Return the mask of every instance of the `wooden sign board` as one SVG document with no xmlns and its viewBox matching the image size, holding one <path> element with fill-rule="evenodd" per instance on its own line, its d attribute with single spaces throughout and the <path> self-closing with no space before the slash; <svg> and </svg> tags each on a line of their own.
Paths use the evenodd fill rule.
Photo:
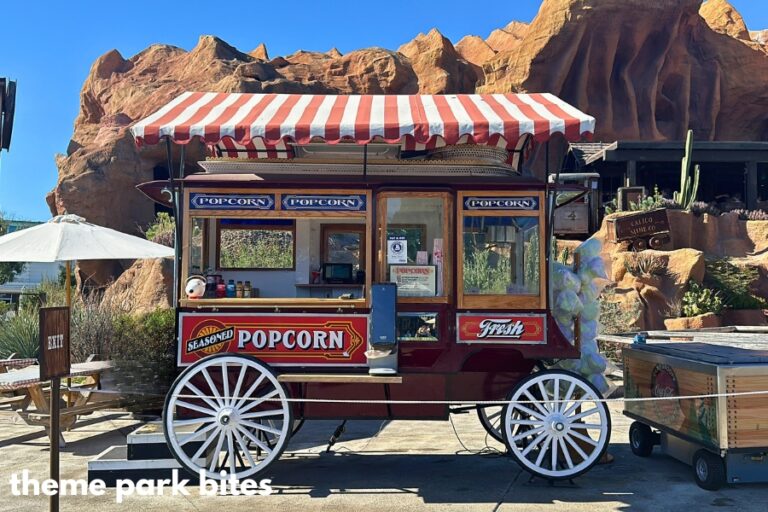
<svg viewBox="0 0 768 512">
<path fill-rule="evenodd" d="M 622 241 L 651 236 L 657 234 L 669 232 L 670 228 L 666 209 L 658 209 L 648 211 L 635 213 L 623 216 L 613 219 L 614 232 L 608 235 L 613 235 L 614 241 Z"/>
<path fill-rule="evenodd" d="M 70 312 L 68 307 L 47 307 L 39 309 L 39 324 L 40 328 L 39 341 L 40 376 L 43 381 L 65 376 L 70 373 Z"/>
</svg>

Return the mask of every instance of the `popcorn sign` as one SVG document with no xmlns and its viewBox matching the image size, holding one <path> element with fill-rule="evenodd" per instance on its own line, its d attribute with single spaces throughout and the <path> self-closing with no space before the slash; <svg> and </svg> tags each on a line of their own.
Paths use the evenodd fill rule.
<svg viewBox="0 0 768 512">
<path fill-rule="evenodd" d="M 256 314 L 198 313 L 182 313 L 179 318 L 180 344 L 178 361 L 180 365 L 187 365 L 207 356 L 219 353 L 252 355 L 274 366 L 363 366 L 367 364 L 366 352 L 368 325 L 367 315 Z"/>
</svg>

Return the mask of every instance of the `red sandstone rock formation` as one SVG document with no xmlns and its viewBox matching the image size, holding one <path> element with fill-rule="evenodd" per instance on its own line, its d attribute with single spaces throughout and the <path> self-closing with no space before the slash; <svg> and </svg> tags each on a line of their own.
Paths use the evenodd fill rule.
<svg viewBox="0 0 768 512">
<path fill-rule="evenodd" d="M 729 35 L 735 38 L 750 41 L 751 39 L 745 23 L 739 12 L 726 0 L 709 0 L 702 4 L 699 13 L 713 30 L 717 32 Z"/>
<path fill-rule="evenodd" d="M 545 0 L 522 41 L 514 50 L 500 53 L 484 65 L 485 79 L 480 92 L 550 90 L 598 118 L 596 138 L 605 140 L 620 139 L 681 139 L 688 128 L 693 128 L 698 139 L 767 139 L 766 106 L 768 102 L 768 60 L 765 53 L 727 35 L 715 33 L 699 15 L 700 0 L 585 0 Z"/>
<path fill-rule="evenodd" d="M 758 31 L 750 31 L 750 36 L 751 40 L 755 42 L 764 46 L 768 46 L 768 30 L 762 30 Z"/>
<path fill-rule="evenodd" d="M 66 155 L 58 156 L 59 181 L 47 199 L 53 213 L 69 212 L 123 231 L 136 233 L 154 217 L 154 205 L 134 189 L 135 184 L 161 176 L 166 165 L 164 146 L 137 149 L 126 130 L 131 123 L 149 114 L 185 90 L 226 92 L 375 93 L 551 91 L 598 118 L 596 139 L 680 139 L 689 127 L 702 139 L 768 139 L 768 56 L 763 45 L 745 40 L 739 17 L 727 2 L 711 0 L 702 9 L 707 21 L 699 15 L 700 0 L 544 0 L 539 13 L 530 25 L 513 22 L 484 40 L 474 37 L 465 38 L 455 47 L 435 29 L 403 45 L 398 52 L 377 48 L 362 49 L 343 55 L 333 50 L 326 53 L 300 52 L 270 59 L 263 43 L 247 54 L 214 37 L 204 35 L 190 52 L 169 45 L 154 45 L 127 59 L 113 49 L 95 61 L 81 91 L 80 109 Z M 82 272 L 98 285 L 121 269 L 102 266 Z M 187 170 L 193 171 L 204 152 L 199 143 L 187 146 Z"/>
<path fill-rule="evenodd" d="M 517 21 L 513 21 L 503 28 L 499 29 L 493 31 L 485 41 L 494 51 L 499 52 L 509 51 L 518 47 L 528 33 L 530 25 Z"/>
<path fill-rule="evenodd" d="M 450 41 L 446 38 L 436 29 L 432 29 L 427 35 L 419 34 L 415 39 L 399 48 L 398 52 L 406 56 L 410 61 L 412 67 L 418 76 L 419 86 L 419 93 L 426 94 L 453 93 L 462 93 L 473 92 L 478 78 L 475 70 L 469 63 L 462 59 Z"/>
<path fill-rule="evenodd" d="M 265 44 L 261 42 L 255 49 L 250 52 L 249 51 L 249 55 L 259 60 L 268 61 L 269 59 L 267 48 Z"/>
<path fill-rule="evenodd" d="M 496 52 L 480 37 L 475 35 L 469 35 L 462 38 L 454 47 L 460 56 L 473 65 L 480 66 L 495 56 Z"/>
</svg>

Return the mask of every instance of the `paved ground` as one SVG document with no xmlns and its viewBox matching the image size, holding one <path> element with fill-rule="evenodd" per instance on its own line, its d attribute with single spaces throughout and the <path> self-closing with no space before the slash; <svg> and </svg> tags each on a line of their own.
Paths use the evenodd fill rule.
<svg viewBox="0 0 768 512">
<path fill-rule="evenodd" d="M 114 490 L 103 497 L 62 497 L 61 511 L 204 511 L 220 509 L 228 511 L 370 511 L 453 510 L 466 511 L 559 510 L 596 512 L 606 510 L 653 511 L 678 511 L 695 506 L 698 512 L 705 510 L 751 510 L 764 512 L 767 508 L 768 485 L 745 485 L 714 492 L 701 491 L 692 480 L 690 468 L 658 454 L 646 460 L 633 457 L 626 442 L 629 421 L 614 408 L 611 453 L 617 458 L 613 464 L 597 467 L 576 481 L 576 486 L 551 487 L 540 481 L 530 482 L 527 473 L 522 472 L 511 459 L 493 454 L 467 453 L 457 439 L 449 422 L 352 422 L 333 454 L 324 454 L 324 444 L 337 425 L 330 422 L 307 422 L 271 474 L 277 493 L 268 497 L 133 497 L 121 505 L 116 504 Z M 27 467 L 34 478 L 46 478 L 48 465 L 47 439 L 39 429 L 0 424 L 0 511 L 45 511 L 46 497 L 11 497 L 8 479 L 11 473 Z M 65 436 L 69 442 L 62 455 L 62 478 L 86 478 L 86 461 L 111 445 L 124 443 L 125 435 L 139 424 L 125 415 L 103 412 Z M 476 452 L 486 447 L 485 435 L 474 414 L 454 417 L 455 428 L 467 449 Z"/>
</svg>

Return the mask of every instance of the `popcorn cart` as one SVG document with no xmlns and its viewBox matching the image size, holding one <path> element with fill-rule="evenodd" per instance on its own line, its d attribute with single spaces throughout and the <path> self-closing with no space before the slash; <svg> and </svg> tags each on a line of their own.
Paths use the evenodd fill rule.
<svg viewBox="0 0 768 512">
<path fill-rule="evenodd" d="M 398 419 L 445 420 L 458 404 L 472 404 L 489 434 L 504 442 L 512 456 L 530 473 L 552 480 L 574 478 L 591 468 L 603 455 L 610 437 L 610 417 L 597 389 L 583 377 L 564 370 L 539 370 L 541 361 L 579 358 L 578 342 L 562 333 L 550 312 L 549 257 L 552 206 L 560 189 L 522 170 L 530 156 L 549 148 L 549 139 L 576 140 L 594 132 L 594 119 L 550 94 L 325 96 L 291 94 L 185 93 L 131 128 L 138 145 L 167 144 L 169 163 L 176 143 L 183 163 L 186 144 L 204 142 L 211 152 L 196 172 L 140 185 L 142 192 L 173 209 L 177 220 L 178 365 L 183 368 L 166 399 L 163 422 L 169 449 L 184 468 L 211 478 L 251 478 L 275 463 L 304 419 Z"/>
</svg>

